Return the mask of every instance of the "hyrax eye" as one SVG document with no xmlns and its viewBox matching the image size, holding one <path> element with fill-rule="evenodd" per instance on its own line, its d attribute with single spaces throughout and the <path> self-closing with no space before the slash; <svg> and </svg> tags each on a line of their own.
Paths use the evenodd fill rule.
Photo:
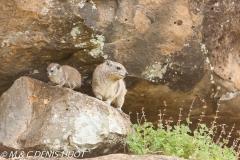
<svg viewBox="0 0 240 160">
<path fill-rule="evenodd" d="M 121 70 L 121 69 L 118 65 L 117 68 L 116 66 L 117 70 Z"/>
<path fill-rule="evenodd" d="M 50 71 L 53 72 L 53 70 Z"/>
</svg>

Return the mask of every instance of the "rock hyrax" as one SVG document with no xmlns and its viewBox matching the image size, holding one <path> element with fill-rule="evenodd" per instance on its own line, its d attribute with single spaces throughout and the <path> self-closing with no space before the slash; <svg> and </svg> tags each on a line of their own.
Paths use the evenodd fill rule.
<svg viewBox="0 0 240 160">
<path fill-rule="evenodd" d="M 51 81 L 61 87 L 64 86 L 68 87 L 72 89 L 79 88 L 81 87 L 81 75 L 78 71 L 78 70 L 70 66 L 66 65 L 64 65 L 62 66 L 56 63 L 52 63 L 48 65 L 47 70 L 48 76 Z"/>
<path fill-rule="evenodd" d="M 125 83 L 123 79 L 128 73 L 122 64 L 108 60 L 106 60 L 106 61 L 98 66 L 95 70 L 93 74 L 92 83 L 92 89 L 95 96 L 99 99 L 104 101 L 110 105 L 111 104 L 121 111 L 121 108 L 124 102 L 124 98 L 127 91 L 126 88 Z"/>
</svg>

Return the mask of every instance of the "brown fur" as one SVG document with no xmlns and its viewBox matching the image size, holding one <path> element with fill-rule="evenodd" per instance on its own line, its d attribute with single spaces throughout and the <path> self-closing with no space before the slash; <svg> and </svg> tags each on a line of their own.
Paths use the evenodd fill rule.
<svg viewBox="0 0 240 160">
<path fill-rule="evenodd" d="M 49 79 L 54 83 L 61 87 L 64 86 L 65 86 L 72 89 L 79 88 L 81 87 L 81 75 L 78 71 L 78 70 L 70 66 L 66 65 L 60 66 L 59 64 L 55 63 L 50 63 L 47 69 Z"/>
<path fill-rule="evenodd" d="M 120 111 L 124 102 L 126 92 L 127 92 L 125 84 L 123 80 L 123 79 L 128 73 L 122 64 L 108 60 L 96 67 L 96 69 L 93 74 L 92 85 L 92 89 L 94 94 L 97 98 L 101 100 L 106 101 L 109 105 L 112 104 L 118 108 Z"/>
</svg>

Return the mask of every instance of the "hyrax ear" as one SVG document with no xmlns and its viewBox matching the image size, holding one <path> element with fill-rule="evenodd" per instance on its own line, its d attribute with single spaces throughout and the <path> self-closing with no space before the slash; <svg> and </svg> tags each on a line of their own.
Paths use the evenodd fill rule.
<svg viewBox="0 0 240 160">
<path fill-rule="evenodd" d="M 105 63 L 109 66 L 111 66 L 111 61 L 109 60 L 105 60 Z"/>
<path fill-rule="evenodd" d="M 58 64 L 57 66 L 56 66 L 58 70 L 62 67 Z"/>
</svg>

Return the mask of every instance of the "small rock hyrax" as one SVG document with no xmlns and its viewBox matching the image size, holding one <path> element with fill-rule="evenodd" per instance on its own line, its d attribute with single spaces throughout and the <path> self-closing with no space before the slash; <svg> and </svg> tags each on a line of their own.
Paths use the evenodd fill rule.
<svg viewBox="0 0 240 160">
<path fill-rule="evenodd" d="M 98 66 L 95 70 L 93 74 L 92 83 L 92 89 L 95 96 L 99 99 L 104 101 L 108 104 L 110 105 L 111 104 L 121 111 L 124 102 L 124 98 L 127 91 L 123 78 L 128 75 L 128 73 L 122 64 L 108 60 L 106 60 L 106 61 Z"/>
<path fill-rule="evenodd" d="M 51 81 L 61 87 L 63 86 L 67 87 L 71 89 L 80 88 L 81 86 L 81 75 L 78 71 L 78 70 L 70 66 L 66 65 L 62 65 L 62 66 L 56 63 L 52 63 L 48 65 L 47 70 L 48 76 Z"/>
</svg>

